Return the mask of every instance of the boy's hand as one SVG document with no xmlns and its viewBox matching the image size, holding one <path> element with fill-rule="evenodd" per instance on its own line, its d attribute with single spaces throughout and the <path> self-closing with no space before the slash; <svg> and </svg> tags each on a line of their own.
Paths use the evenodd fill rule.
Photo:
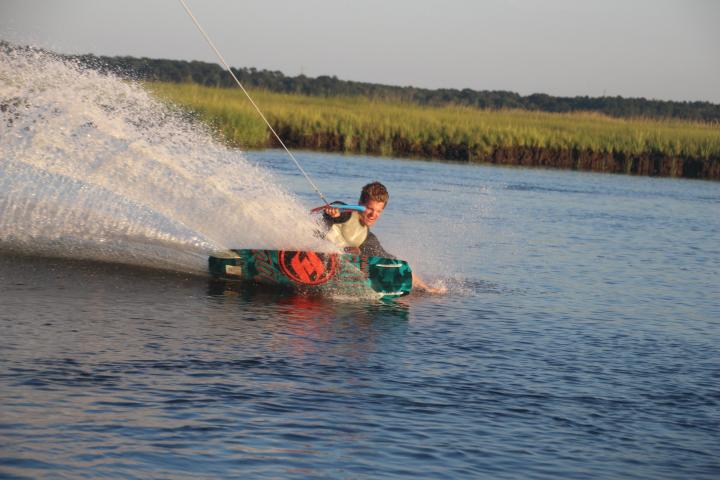
<svg viewBox="0 0 720 480">
<path fill-rule="evenodd" d="M 333 218 L 338 218 L 340 215 L 340 211 L 338 208 L 334 208 L 329 206 L 324 208 L 324 212 L 329 216 Z"/>
</svg>

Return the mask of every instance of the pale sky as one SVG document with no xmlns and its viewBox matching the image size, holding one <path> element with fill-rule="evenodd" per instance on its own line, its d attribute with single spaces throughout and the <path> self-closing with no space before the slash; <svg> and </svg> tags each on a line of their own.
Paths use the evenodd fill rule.
<svg viewBox="0 0 720 480">
<path fill-rule="evenodd" d="M 665 100 L 705 100 L 720 104 L 720 0 L 274 0 L 186 0 L 231 66 L 278 70 L 288 75 L 336 75 L 341 79 L 430 88 L 470 88 L 476 90 L 510 90 L 524 95 L 533 94 L 643 97 Z M 64 53 L 92 53 L 100 55 L 124 55 L 218 62 L 177 0 L 0 0 L 0 38 L 16 43 L 35 45 Z"/>
</svg>

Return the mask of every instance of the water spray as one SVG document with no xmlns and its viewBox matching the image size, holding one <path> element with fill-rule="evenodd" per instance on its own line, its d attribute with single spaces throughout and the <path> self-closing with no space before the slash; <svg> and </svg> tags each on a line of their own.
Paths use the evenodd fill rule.
<svg viewBox="0 0 720 480">
<path fill-rule="evenodd" d="M 207 272 L 207 254 L 240 246 L 248 248 L 297 249 L 322 252 L 330 250 L 329 243 L 316 237 L 317 224 L 293 195 L 278 185 L 275 177 L 237 152 L 216 142 L 209 129 L 157 99 L 141 86 L 34 48 L 0 48 L 0 164 L 0 256 L 7 252 L 33 256 L 84 259 L 202 273 Z"/>
</svg>

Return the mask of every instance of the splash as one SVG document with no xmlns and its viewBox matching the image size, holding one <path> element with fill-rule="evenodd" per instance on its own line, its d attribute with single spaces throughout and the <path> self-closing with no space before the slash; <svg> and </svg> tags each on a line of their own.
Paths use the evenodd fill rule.
<svg viewBox="0 0 720 480">
<path fill-rule="evenodd" d="M 296 198 L 279 186 L 270 172 L 248 162 L 240 152 L 220 145 L 205 127 L 179 111 L 159 102 L 138 84 L 92 70 L 46 52 L 25 48 L 0 47 L 0 250 L 11 250 L 33 255 L 71 257 L 192 271 L 205 271 L 207 253 L 230 248 L 309 249 L 328 251 L 329 245 L 313 236 L 316 225 Z"/>
</svg>

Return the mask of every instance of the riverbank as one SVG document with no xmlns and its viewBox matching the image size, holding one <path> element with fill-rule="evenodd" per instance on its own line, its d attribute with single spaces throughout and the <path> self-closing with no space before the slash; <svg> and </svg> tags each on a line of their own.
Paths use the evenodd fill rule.
<svg viewBox="0 0 720 480">
<path fill-rule="evenodd" d="M 518 110 L 489 111 L 465 107 L 423 107 L 411 104 L 375 101 L 361 97 L 341 97 L 323 98 L 255 91 L 251 94 L 288 147 L 337 152 L 489 163 L 501 165 L 571 169 L 605 172 L 720 180 L 720 125 L 676 120 L 618 119 L 594 113 L 577 113 L 559 114 Z M 153 82 L 146 85 L 156 95 L 194 113 L 210 125 L 227 144 L 246 149 L 274 147 L 278 146 L 257 114 L 239 89 L 210 88 L 197 85 Z"/>
</svg>

